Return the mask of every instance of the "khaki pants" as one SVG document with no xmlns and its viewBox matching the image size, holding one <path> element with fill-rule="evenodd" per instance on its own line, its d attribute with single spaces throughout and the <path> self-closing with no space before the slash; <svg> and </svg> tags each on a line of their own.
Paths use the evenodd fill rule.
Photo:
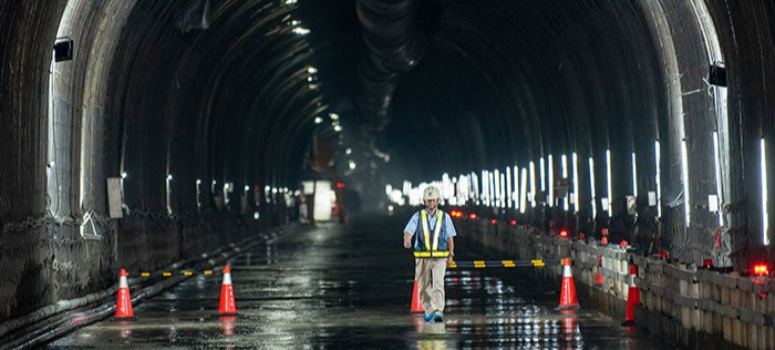
<svg viewBox="0 0 775 350">
<path fill-rule="evenodd" d="M 426 313 L 437 312 L 435 311 L 443 312 L 445 305 L 444 277 L 446 269 L 446 258 L 416 258 L 415 278 L 418 282 L 420 293 L 420 300 L 424 308 Z"/>
</svg>

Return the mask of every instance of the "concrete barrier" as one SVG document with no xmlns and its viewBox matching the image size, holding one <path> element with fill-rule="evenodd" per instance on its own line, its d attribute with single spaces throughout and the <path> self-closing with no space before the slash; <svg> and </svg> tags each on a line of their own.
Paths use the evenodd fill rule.
<svg viewBox="0 0 775 350">
<path fill-rule="evenodd" d="M 636 309 L 636 326 L 673 344 L 685 348 L 706 350 L 744 348 L 760 350 L 775 349 L 775 294 L 775 284 L 771 278 L 761 279 L 742 276 L 734 272 L 725 274 L 697 267 L 634 254 L 615 245 L 600 245 L 596 242 L 575 241 L 541 233 L 534 229 L 498 223 L 494 225 L 488 220 L 456 219 L 455 225 L 460 233 L 459 239 L 496 251 L 505 259 L 557 259 L 569 257 L 573 260 L 575 277 L 583 307 L 600 309 L 615 318 L 623 320 L 628 290 L 628 276 L 630 263 L 638 266 L 637 285 L 640 291 L 641 306 Z M 557 281 L 561 278 L 561 267 L 547 267 L 537 270 L 541 277 Z M 602 274 L 604 278 L 603 286 L 595 286 L 595 280 L 599 257 L 603 258 Z"/>
</svg>

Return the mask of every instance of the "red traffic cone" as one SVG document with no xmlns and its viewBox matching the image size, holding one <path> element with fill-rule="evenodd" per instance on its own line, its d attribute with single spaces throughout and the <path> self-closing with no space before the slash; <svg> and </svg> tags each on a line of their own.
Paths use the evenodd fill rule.
<svg viewBox="0 0 775 350">
<path fill-rule="evenodd" d="M 127 320 L 128 319 L 134 319 L 133 308 L 132 309 L 131 298 L 130 293 L 127 281 L 127 273 L 125 269 L 120 269 L 120 275 L 119 286 L 116 305 L 115 311 L 114 318 Z"/>
<path fill-rule="evenodd" d="M 601 241 L 601 245 L 608 245 L 608 238 L 607 236 L 603 236 Z"/>
<path fill-rule="evenodd" d="M 219 307 L 219 315 L 236 315 L 237 313 L 236 305 L 234 297 L 234 292 L 230 272 L 230 266 L 225 266 L 224 270 L 224 274 L 221 291 Z"/>
<path fill-rule="evenodd" d="M 572 274 L 570 257 L 565 259 L 562 259 L 563 269 L 563 276 L 561 288 L 560 302 L 557 308 L 559 310 L 577 309 L 580 308 L 577 297 L 574 279 Z"/>
<path fill-rule="evenodd" d="M 635 306 L 640 304 L 639 290 L 635 283 L 635 277 L 637 274 L 637 266 L 631 264 L 630 269 L 630 277 L 626 310 L 625 321 L 621 324 L 624 326 L 630 326 L 634 325 L 634 310 Z"/>
<path fill-rule="evenodd" d="M 415 313 L 422 313 L 424 312 L 424 308 L 421 302 L 420 301 L 420 291 L 418 287 L 418 282 L 416 279 L 414 280 L 412 296 L 411 308 L 410 312 Z"/>
<path fill-rule="evenodd" d="M 602 285 L 603 283 L 603 277 L 601 273 L 602 268 L 603 264 L 603 256 L 599 257 L 599 262 L 597 270 L 596 281 L 596 285 Z"/>
</svg>

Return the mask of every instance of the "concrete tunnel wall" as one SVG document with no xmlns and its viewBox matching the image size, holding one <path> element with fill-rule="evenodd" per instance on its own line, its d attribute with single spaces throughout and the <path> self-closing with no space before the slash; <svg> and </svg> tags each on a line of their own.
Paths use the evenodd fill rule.
<svg viewBox="0 0 775 350">
<path fill-rule="evenodd" d="M 306 83 L 308 60 L 315 58 L 315 50 L 293 33 L 287 17 L 297 8 L 275 1 L 63 1 L 0 1 L 0 227 L 0 321 L 11 319 L 62 299 L 74 298 L 113 285 L 117 268 L 152 269 L 238 239 L 253 230 L 283 223 L 292 216 L 279 195 L 268 203 L 263 187 L 293 187 L 298 183 L 304 152 L 316 130 L 311 120 L 330 109 L 319 92 Z M 466 2 L 425 2 L 439 7 L 423 63 L 404 77 L 393 97 L 393 127 L 409 130 L 399 136 L 385 136 L 400 172 L 427 179 L 443 168 L 451 174 L 534 161 L 541 157 L 577 152 L 581 160 L 595 156 L 597 193 L 605 192 L 605 149 L 613 151 L 615 204 L 631 193 L 629 154 L 638 153 L 638 192 L 655 191 L 653 140 L 663 142 L 663 221 L 654 224 L 654 207 L 639 206 L 639 239 L 661 227 L 665 245 L 683 260 L 695 261 L 708 255 L 718 218 L 706 212 L 707 194 L 716 190 L 710 134 L 716 127 L 723 136 L 723 192 L 732 260 L 740 267 L 752 259 L 775 258 L 761 243 L 761 197 L 758 181 L 758 139 L 763 136 L 771 145 L 775 96 L 767 91 L 775 82 L 775 5 L 765 0 L 745 1 L 720 0 L 589 2 L 518 5 L 506 1 L 481 10 Z M 714 29 L 727 69 L 727 120 L 719 123 L 714 103 L 704 83 L 713 41 L 708 28 Z M 686 132 L 690 155 L 692 221 L 684 230 L 680 160 L 682 129 Z M 106 179 L 124 174 L 125 216 L 117 221 L 108 217 Z M 75 41 L 74 60 L 51 64 L 55 38 L 66 36 Z M 617 205 L 612 228 L 622 236 L 633 233 L 633 224 Z M 86 213 L 93 218 L 101 239 L 80 234 Z M 423 139 L 415 120 L 426 120 L 432 131 L 426 140 L 413 145 L 404 139 Z M 581 161 L 580 196 L 589 196 L 588 166 Z M 579 222 L 590 222 L 588 202 L 580 206 Z M 226 194 L 231 205 L 225 205 L 223 186 L 230 181 L 237 189 Z M 171 174 L 172 204 L 167 206 L 166 177 Z M 263 218 L 257 222 L 250 220 L 257 204 Z M 197 20 L 204 10 L 211 15 L 206 23 Z M 536 220 L 537 211 L 520 219 Z"/>
</svg>

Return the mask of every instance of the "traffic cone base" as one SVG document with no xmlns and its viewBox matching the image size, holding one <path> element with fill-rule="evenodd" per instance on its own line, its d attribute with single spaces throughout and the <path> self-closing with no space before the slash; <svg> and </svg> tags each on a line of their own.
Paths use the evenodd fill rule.
<svg viewBox="0 0 775 350">
<path fill-rule="evenodd" d="M 417 280 L 414 280 L 412 296 L 411 308 L 410 311 L 412 313 L 424 313 L 424 308 L 421 302 L 420 301 L 420 292 Z"/>
<path fill-rule="evenodd" d="M 236 316 L 237 312 L 232 282 L 230 274 L 230 266 L 226 266 L 224 269 L 224 276 L 222 284 L 220 299 L 219 304 L 219 316 Z"/>
<path fill-rule="evenodd" d="M 577 297 L 574 279 L 572 275 L 572 272 L 570 264 L 570 258 L 562 259 L 563 269 L 563 275 L 559 306 L 555 309 L 560 310 L 564 310 L 579 309 L 580 307 Z"/>
<path fill-rule="evenodd" d="M 115 320 L 134 320 L 133 308 L 132 308 L 130 292 L 128 287 L 127 278 L 127 273 L 125 269 L 120 269 L 120 278 L 114 317 Z"/>
</svg>

